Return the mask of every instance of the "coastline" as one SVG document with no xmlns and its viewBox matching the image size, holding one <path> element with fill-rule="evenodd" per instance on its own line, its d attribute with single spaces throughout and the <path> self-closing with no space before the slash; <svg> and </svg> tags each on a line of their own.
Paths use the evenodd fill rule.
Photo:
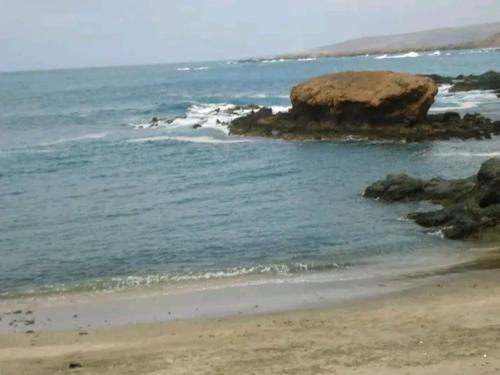
<svg viewBox="0 0 500 375">
<path fill-rule="evenodd" d="M 274 56 L 265 58 L 256 58 L 240 60 L 240 62 L 255 62 L 283 60 L 287 61 L 302 60 L 311 60 L 333 58 L 358 57 L 370 56 L 377 57 L 389 55 L 401 55 L 413 53 L 429 54 L 437 52 L 450 52 L 468 50 L 496 50 L 500 49 L 500 46 L 496 40 L 495 43 L 473 44 L 468 44 L 453 46 L 442 46 L 414 48 L 381 48 L 361 50 L 341 52 L 315 51 L 294 53 Z"/>
<path fill-rule="evenodd" d="M 0 332 L 34 332 L 75 329 L 99 329 L 117 327 L 133 324 L 146 324 L 158 322 L 171 322 L 181 320 L 212 319 L 235 316 L 249 316 L 330 307 L 367 299 L 375 298 L 425 285 L 433 278 L 441 278 L 459 267 L 469 268 L 478 257 L 468 246 L 461 243 L 451 243 L 444 247 L 415 250 L 414 254 L 386 256 L 369 261 L 364 265 L 321 271 L 317 270 L 288 274 L 264 274 L 242 275 L 225 278 L 201 279 L 170 283 L 157 283 L 113 289 L 55 292 L 48 294 L 23 295 L 0 299 Z M 479 258 L 485 251 L 479 246 Z"/>
<path fill-rule="evenodd" d="M 32 374 L 71 373 L 70 363 L 83 366 L 77 373 L 123 374 L 136 372 L 156 374 L 166 371 L 170 374 L 209 373 L 336 373 L 394 373 L 427 374 L 439 372 L 443 374 L 464 373 L 495 373 L 500 366 L 500 351 L 498 334 L 500 301 L 496 297 L 500 291 L 497 247 L 494 251 L 473 261 L 454 266 L 441 272 L 430 272 L 424 283 L 416 282 L 423 277 L 414 275 L 408 278 L 413 288 L 391 290 L 386 293 L 347 300 L 333 305 L 320 305 L 270 312 L 200 318 L 144 324 L 130 324 L 109 328 L 86 328 L 12 333 L 0 333 L 0 366 L 3 374 L 28 373 Z M 115 312 L 126 315 L 127 311 L 117 306 Z M 483 255 L 484 249 L 477 249 Z"/>
</svg>

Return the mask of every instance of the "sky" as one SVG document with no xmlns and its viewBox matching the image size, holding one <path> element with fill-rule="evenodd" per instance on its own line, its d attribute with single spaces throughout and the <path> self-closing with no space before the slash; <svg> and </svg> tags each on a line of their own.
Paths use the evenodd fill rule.
<svg viewBox="0 0 500 375">
<path fill-rule="evenodd" d="M 220 60 L 271 55 L 301 51 L 358 37 L 417 31 L 434 28 L 500 21 L 500 0 L 0 0 L 0 71 L 30 70 L 79 67 L 148 64 L 175 62 Z"/>
</svg>

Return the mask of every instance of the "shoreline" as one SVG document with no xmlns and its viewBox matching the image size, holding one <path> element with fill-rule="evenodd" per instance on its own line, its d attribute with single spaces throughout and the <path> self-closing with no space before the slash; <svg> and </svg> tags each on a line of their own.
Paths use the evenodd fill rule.
<svg viewBox="0 0 500 375">
<path fill-rule="evenodd" d="M 146 324 L 130 324 L 120 327 L 93 329 L 77 329 L 28 333 L 0 333 L 0 366 L 3 370 L 2 374 L 33 373 L 71 373 L 70 363 L 82 366 L 81 373 L 118 374 L 134 373 L 157 374 L 166 371 L 170 374 L 217 373 L 269 374 L 274 373 L 356 373 L 413 374 L 496 373 L 500 365 L 499 327 L 500 291 L 499 257 L 496 252 L 471 263 L 454 268 L 444 276 L 435 276 L 422 285 L 376 297 L 353 300 L 334 305 L 252 315 L 205 318 Z"/>
<path fill-rule="evenodd" d="M 432 47 L 410 48 L 400 48 L 393 49 L 389 48 L 383 49 L 372 49 L 342 52 L 315 51 L 294 53 L 274 56 L 266 58 L 253 58 L 236 60 L 240 63 L 259 62 L 274 60 L 278 60 L 282 59 L 288 61 L 315 59 L 341 58 L 356 57 L 374 57 L 387 55 L 389 56 L 412 53 L 412 52 L 421 54 L 438 52 L 449 52 L 475 50 L 488 50 L 495 51 L 500 49 L 500 45 L 496 44 L 481 46 L 466 45 L 456 46 L 440 46 Z"/>
<path fill-rule="evenodd" d="M 308 272 L 289 275 L 251 275 L 223 279 L 201 280 L 170 284 L 159 284 L 110 290 L 79 292 L 67 292 L 59 294 L 0 299 L 0 332 L 50 331 L 54 330 L 97 329 L 158 322 L 171 322 L 183 320 L 210 319 L 278 313 L 284 313 L 312 308 L 325 308 L 355 301 L 379 297 L 405 290 L 410 290 L 428 283 L 430 279 L 447 277 L 455 267 L 468 267 L 477 257 L 467 244 L 451 243 L 445 247 L 438 247 L 430 254 L 423 249 L 417 251 L 413 254 L 386 256 L 364 266 L 336 270 Z M 480 245 L 480 254 L 484 253 Z"/>
</svg>

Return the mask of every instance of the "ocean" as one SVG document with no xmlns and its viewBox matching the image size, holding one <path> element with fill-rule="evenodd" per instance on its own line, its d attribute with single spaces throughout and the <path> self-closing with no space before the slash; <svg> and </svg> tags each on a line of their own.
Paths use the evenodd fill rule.
<svg viewBox="0 0 500 375">
<path fill-rule="evenodd" d="M 284 111 L 290 104 L 288 94 L 293 85 L 312 76 L 347 70 L 387 70 L 448 75 L 480 73 L 499 68 L 500 50 L 466 50 L 448 52 L 293 61 L 269 60 L 255 63 L 217 62 L 6 73 L 0 75 L 0 299 L 70 293 L 112 291 L 144 287 L 181 286 L 195 281 L 208 288 L 213 284 L 307 282 L 311 280 L 367 279 L 372 275 L 437 266 L 468 250 L 462 244 L 443 239 L 439 232 L 431 233 L 404 219 L 405 213 L 429 207 L 421 203 L 385 204 L 362 197 L 364 187 L 389 173 L 402 172 L 425 177 L 435 176 L 460 177 L 471 175 L 486 158 L 500 154 L 500 141 L 452 141 L 415 144 L 332 142 L 293 142 L 228 136 L 227 121 L 244 112 L 236 106 L 254 104 Z M 443 86 L 431 111 L 479 112 L 494 119 L 500 119 L 500 99 L 488 92 L 451 93 Z M 158 127 L 149 127 L 151 117 L 161 118 Z"/>
</svg>

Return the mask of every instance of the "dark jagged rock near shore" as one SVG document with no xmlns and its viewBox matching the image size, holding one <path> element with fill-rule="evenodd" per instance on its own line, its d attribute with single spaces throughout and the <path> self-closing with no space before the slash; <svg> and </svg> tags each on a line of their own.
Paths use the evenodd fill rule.
<svg viewBox="0 0 500 375">
<path fill-rule="evenodd" d="M 298 85 L 292 89 L 291 95 L 292 107 L 288 112 L 275 114 L 268 108 L 261 109 L 232 121 L 229 127 L 230 134 L 300 140 L 308 139 L 319 140 L 357 139 L 417 142 L 455 138 L 465 139 L 474 138 L 489 138 L 495 134 L 500 134 L 500 121 L 494 122 L 477 114 L 468 114 L 462 117 L 457 113 L 451 112 L 440 114 L 427 115 L 428 109 L 432 104 L 438 88 L 430 78 L 407 74 L 387 72 L 346 72 L 337 74 L 318 77 Z"/>
<path fill-rule="evenodd" d="M 436 75 L 427 75 L 426 77 L 432 78 L 437 84 L 451 84 L 452 86 L 450 89 L 451 92 L 455 92 L 477 90 L 493 90 L 499 98 L 500 96 L 500 72 L 489 71 L 480 75 L 460 75 L 456 77 L 451 77 Z"/>
<path fill-rule="evenodd" d="M 365 192 L 365 197 L 380 199 L 387 202 L 418 200 L 424 200 L 442 205 L 442 208 L 434 211 L 411 213 L 408 217 L 424 227 L 441 229 L 445 237 L 452 239 L 463 239 L 473 236 L 479 236 L 490 229 L 500 229 L 500 159 L 492 158 L 483 163 L 477 175 L 463 179 L 448 180 L 441 178 L 435 178 L 428 180 L 416 178 L 405 175 L 389 175 L 384 180 L 378 181 L 367 188 Z"/>
</svg>

